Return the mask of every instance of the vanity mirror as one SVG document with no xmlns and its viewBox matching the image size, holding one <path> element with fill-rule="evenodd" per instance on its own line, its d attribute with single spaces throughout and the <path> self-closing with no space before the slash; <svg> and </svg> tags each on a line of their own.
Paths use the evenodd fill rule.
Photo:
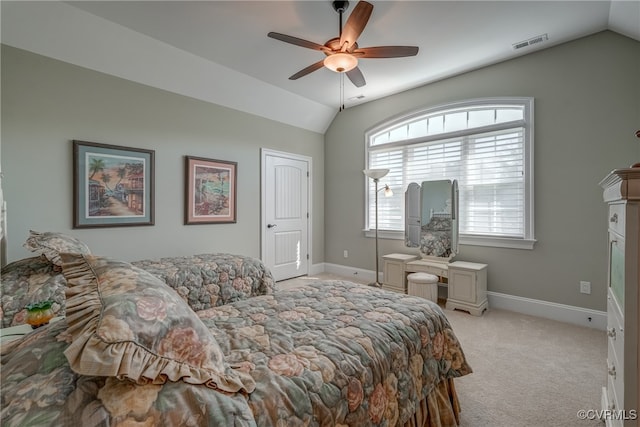
<svg viewBox="0 0 640 427">
<path fill-rule="evenodd" d="M 449 260 L 458 253 L 458 189 L 456 180 L 437 180 L 435 181 L 424 181 L 420 184 L 416 183 L 409 184 L 405 196 L 405 246 L 413 248 L 418 248 L 422 258 L 444 260 Z"/>
</svg>

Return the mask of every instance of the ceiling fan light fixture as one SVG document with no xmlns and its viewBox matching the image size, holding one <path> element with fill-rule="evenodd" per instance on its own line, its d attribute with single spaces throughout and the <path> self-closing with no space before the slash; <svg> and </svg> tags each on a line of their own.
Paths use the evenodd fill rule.
<svg viewBox="0 0 640 427">
<path fill-rule="evenodd" d="M 347 53 L 340 52 L 329 55 L 325 58 L 323 62 L 325 67 L 335 72 L 342 73 L 347 72 L 353 69 L 358 66 L 358 61 L 356 57 L 352 55 Z"/>
</svg>

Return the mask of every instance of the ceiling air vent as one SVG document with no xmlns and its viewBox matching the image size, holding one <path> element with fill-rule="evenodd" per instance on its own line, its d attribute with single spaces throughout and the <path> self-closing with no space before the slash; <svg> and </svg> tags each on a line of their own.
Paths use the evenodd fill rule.
<svg viewBox="0 0 640 427">
<path fill-rule="evenodd" d="M 513 44 L 513 49 L 516 50 L 529 46 L 543 42 L 548 40 L 548 36 L 547 34 L 543 34 L 524 41 L 523 41 Z"/>
</svg>

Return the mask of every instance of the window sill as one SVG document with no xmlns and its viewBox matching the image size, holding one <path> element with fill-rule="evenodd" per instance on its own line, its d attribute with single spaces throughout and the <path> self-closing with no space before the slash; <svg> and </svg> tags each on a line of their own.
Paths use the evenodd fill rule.
<svg viewBox="0 0 640 427">
<path fill-rule="evenodd" d="M 459 240 L 460 245 L 495 247 L 528 250 L 532 250 L 536 241 L 535 239 L 519 239 L 492 237 L 481 237 L 460 235 Z M 400 231 L 383 230 L 379 230 L 378 235 L 378 239 L 385 239 L 404 240 L 404 233 Z M 371 230 L 363 230 L 366 237 L 375 238 L 375 229 Z"/>
<path fill-rule="evenodd" d="M 461 235 L 459 238 L 459 244 L 464 245 L 496 247 L 528 250 L 532 250 L 536 241 L 535 239 L 518 239 L 510 238 L 488 237 L 466 236 Z"/>
<path fill-rule="evenodd" d="M 385 230 L 378 230 L 378 238 L 387 239 L 404 240 L 404 233 L 399 231 Z M 365 237 L 375 238 L 375 229 L 363 230 Z"/>
</svg>

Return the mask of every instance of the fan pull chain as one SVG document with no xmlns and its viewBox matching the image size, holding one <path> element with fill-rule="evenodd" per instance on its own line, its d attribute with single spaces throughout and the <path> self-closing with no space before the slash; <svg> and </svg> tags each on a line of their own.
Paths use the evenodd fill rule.
<svg viewBox="0 0 640 427">
<path fill-rule="evenodd" d="M 344 73 L 340 73 L 340 83 L 339 87 L 340 93 L 340 101 L 339 112 L 343 111 L 345 109 L 344 104 Z"/>
</svg>

